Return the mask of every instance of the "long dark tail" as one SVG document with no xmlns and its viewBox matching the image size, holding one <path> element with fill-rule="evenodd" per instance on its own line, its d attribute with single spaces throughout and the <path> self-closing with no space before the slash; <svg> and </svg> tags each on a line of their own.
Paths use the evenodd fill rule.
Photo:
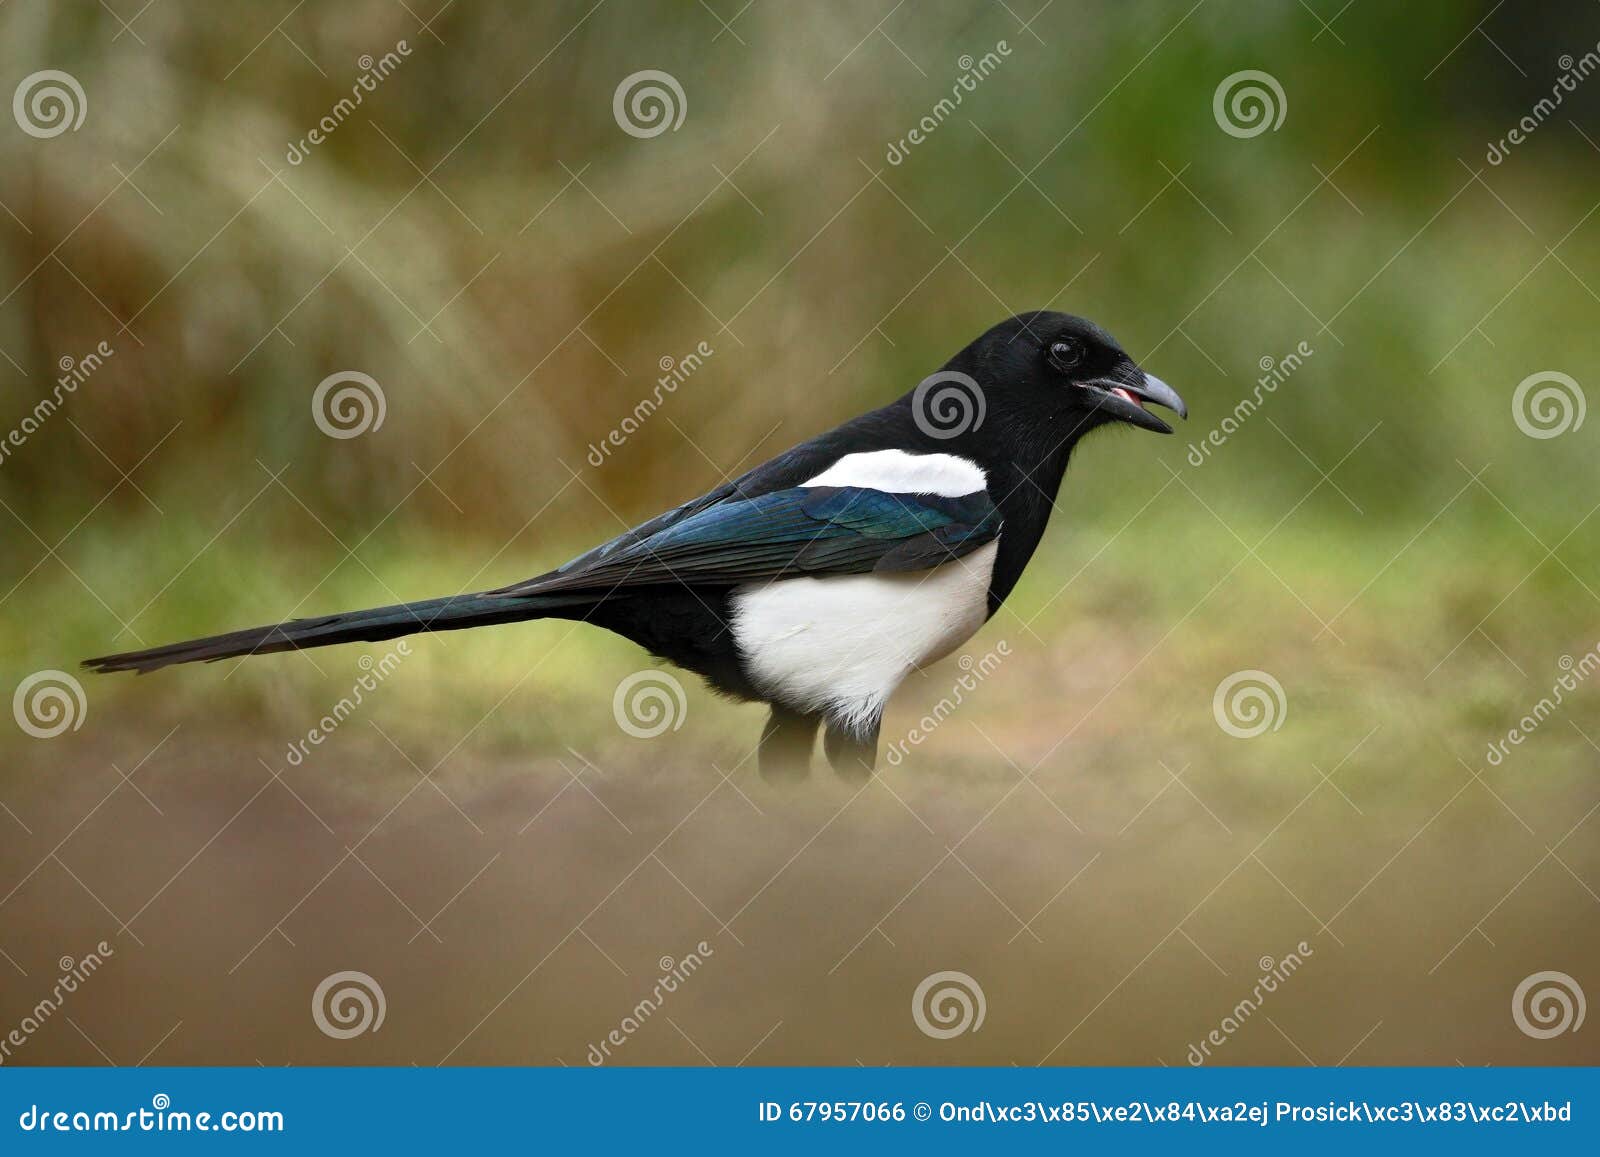
<svg viewBox="0 0 1600 1157">
<path fill-rule="evenodd" d="M 422 632 L 436 632 L 556 616 L 594 601 L 592 595 L 572 594 L 512 596 L 489 593 L 461 595 L 287 622 L 152 648 L 86 660 L 83 665 L 99 673 L 135 671 L 141 674 L 176 664 L 317 647 L 357 641 L 375 642 Z"/>
</svg>

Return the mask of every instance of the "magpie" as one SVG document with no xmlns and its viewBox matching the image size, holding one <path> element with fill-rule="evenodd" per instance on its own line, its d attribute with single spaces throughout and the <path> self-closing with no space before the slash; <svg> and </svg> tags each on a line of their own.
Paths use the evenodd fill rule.
<svg viewBox="0 0 1600 1157">
<path fill-rule="evenodd" d="M 1119 422 L 1165 434 L 1172 428 L 1144 406 L 1154 402 L 1186 417 L 1186 404 L 1170 386 L 1143 371 L 1106 330 L 1080 317 L 1037 310 L 1000 321 L 901 398 L 801 443 L 760 466 L 543 574 L 499 589 L 293 621 L 85 661 L 91 670 L 149 672 L 169 665 L 547 618 L 584 621 L 607 629 L 700 676 L 723 695 L 771 707 L 757 750 L 762 774 L 783 779 L 807 774 L 819 727 L 826 757 L 840 775 L 860 779 L 875 766 L 880 723 L 887 701 L 906 675 L 955 651 L 993 615 L 1013 589 L 1040 541 L 1073 450 L 1084 434 Z"/>
</svg>

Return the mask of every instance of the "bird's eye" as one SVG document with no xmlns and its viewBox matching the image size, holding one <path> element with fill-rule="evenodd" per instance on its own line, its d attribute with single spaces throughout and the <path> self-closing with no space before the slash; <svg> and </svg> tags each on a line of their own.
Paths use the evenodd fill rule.
<svg viewBox="0 0 1600 1157">
<path fill-rule="evenodd" d="M 1069 341 L 1057 341 L 1051 345 L 1049 351 L 1050 359 L 1058 368 L 1069 369 L 1077 366 L 1083 360 L 1083 351 L 1080 343 Z"/>
</svg>

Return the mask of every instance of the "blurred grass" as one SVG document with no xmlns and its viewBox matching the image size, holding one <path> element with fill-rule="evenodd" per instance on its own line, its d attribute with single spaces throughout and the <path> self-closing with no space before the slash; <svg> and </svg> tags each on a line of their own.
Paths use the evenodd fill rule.
<svg viewBox="0 0 1600 1157">
<path fill-rule="evenodd" d="M 703 13 L 616 5 L 444 10 L 426 30 L 404 6 L 380 2 L 289 13 L 166 4 L 142 17 L 135 51 L 105 11 L 20 2 L 1 12 L 9 77 L 45 62 L 81 76 L 91 108 L 84 130 L 48 139 L 0 137 L 0 238 L 12 288 L 0 316 L 12 421 L 49 387 L 57 363 L 109 340 L 116 353 L 0 470 L 0 495 L 10 512 L 0 639 L 15 671 L 280 618 L 497 585 L 532 573 L 910 385 L 999 315 L 1048 304 L 1095 316 L 1191 401 L 1192 418 L 1172 440 L 1102 434 L 1081 448 L 1043 552 L 991 633 L 1028 618 L 1040 650 L 1065 637 L 1133 659 L 1167 632 L 1150 663 L 1262 666 L 1339 704 L 1327 664 L 1375 674 L 1359 691 L 1416 709 L 1438 729 L 1501 728 L 1559 655 L 1584 644 L 1566 611 L 1594 598 L 1595 536 L 1572 528 L 1587 506 L 1593 437 L 1525 438 L 1510 420 L 1510 390 L 1530 372 L 1596 364 L 1594 150 L 1576 119 L 1550 122 L 1499 169 L 1477 160 L 1541 91 L 1536 60 L 1595 39 L 1588 8 L 1555 6 L 1497 33 L 1529 42 L 1527 81 L 1465 49 L 1437 69 L 1464 14 L 1448 3 L 1344 14 L 1335 51 L 1300 14 L 1263 4 L 1202 5 L 1180 20 L 1166 4 L 1049 15 L 1031 32 L 999 5 L 926 4 L 876 39 L 849 5 L 750 9 L 739 43 Z M 470 727 L 507 687 L 549 711 L 493 712 L 484 732 L 513 745 L 551 741 L 550 721 L 606 732 L 605 692 L 638 654 L 597 633 L 544 624 L 426 642 L 390 690 L 417 729 Z M 298 720 L 348 683 L 349 655 L 263 660 L 238 671 L 93 681 L 96 709 Z M 610 97 L 619 78 L 647 63 L 682 77 L 689 106 L 682 130 L 642 142 L 616 129 Z M 1289 97 L 1284 129 L 1241 141 L 1217 130 L 1210 95 L 1221 75 L 1267 62 Z M 326 438 L 309 419 L 314 384 L 341 368 L 372 373 L 387 396 L 386 424 L 350 442 Z M 1005 39 L 1011 55 L 903 164 L 880 159 L 959 75 L 953 48 L 980 55 Z M 704 340 L 716 353 L 598 469 L 584 456 L 652 390 L 659 362 Z M 404 38 L 411 55 L 300 165 L 283 155 L 349 88 L 361 53 L 380 55 Z M 1305 341 L 1315 353 L 1200 467 L 1188 456 L 1275 360 Z M 1448 653 L 1469 694 L 1433 698 L 1429 669 Z M 737 734 L 750 712 L 703 711 Z M 1564 109 L 1580 120 L 1595 102 L 1581 90 Z"/>
<path fill-rule="evenodd" d="M 1556 677 L 1555 661 L 1600 645 L 1591 617 L 1549 615 L 1551 606 L 1581 606 L 1589 597 L 1580 580 L 1552 562 L 1528 574 L 1530 536 L 1482 492 L 1467 493 L 1409 550 L 1410 527 L 1396 526 L 1376 534 L 1324 484 L 1285 525 L 1234 519 L 1225 530 L 1201 498 L 1173 482 L 1151 508 L 1121 529 L 1101 519 L 1053 534 L 1009 605 L 967 648 L 978 655 L 1005 638 L 1027 676 L 982 698 L 994 724 L 1026 750 L 1035 732 L 1052 740 L 1103 696 L 1121 690 L 1098 723 L 1115 728 L 1143 715 L 1145 691 L 1159 684 L 1161 702 L 1187 695 L 1175 708 L 1209 730 L 1209 689 L 1245 662 L 1278 674 L 1299 711 L 1313 703 L 1333 734 L 1360 737 L 1365 719 L 1388 718 L 1449 740 L 1446 748 L 1472 763 Z M 632 645 L 599 631 L 553 621 L 414 640 L 402 671 L 384 687 L 386 728 L 414 740 L 468 732 L 502 751 L 620 742 L 608 705 L 618 677 L 648 662 Z M 182 577 L 137 621 L 144 641 L 181 637 L 198 623 L 227 626 L 460 588 L 458 557 L 491 555 L 493 543 L 465 537 L 448 553 L 419 557 L 416 538 L 390 549 L 363 551 L 359 563 L 323 547 L 261 552 L 252 541 L 215 544 L 185 570 L 206 542 L 197 528 L 132 556 L 99 540 L 73 561 L 82 575 L 116 573 L 132 590 L 159 589 L 180 571 Z M 145 727 L 220 716 L 294 735 L 351 688 L 359 655 L 382 656 L 389 644 L 220 664 L 181 675 L 93 680 L 95 711 L 110 710 L 123 698 Z M 16 630 L 10 653 L 19 671 L 130 643 L 107 633 L 103 612 L 74 581 L 50 583 L 30 604 L 49 632 Z M 760 710 L 723 705 L 695 688 L 695 731 L 732 741 L 749 740 Z M 909 723 L 944 692 L 957 672 L 948 662 L 909 684 L 897 712 Z M 1594 573 L 1596 545 L 1588 539 L 1562 551 L 1578 576 Z M 1295 729 L 1309 751 L 1326 751 L 1330 734 Z M 504 562 L 482 582 L 509 581 L 518 571 Z M 279 515 L 292 519 L 292 499 L 278 497 Z M 1347 534 L 1339 551 L 1326 551 L 1329 535 Z M 1492 618 L 1492 636 L 1477 635 L 1479 623 Z"/>
<path fill-rule="evenodd" d="M 215 529 L 258 485 L 254 463 L 293 464 L 290 482 L 341 537 L 360 538 L 436 463 L 400 513 L 404 525 L 510 536 L 566 476 L 547 456 L 573 464 L 651 388 L 655 363 L 709 337 L 718 354 L 588 487 L 631 519 L 684 495 L 695 444 L 725 469 L 781 418 L 765 454 L 900 392 L 999 315 L 1049 302 L 1097 317 L 1192 398 L 1198 436 L 1250 388 L 1257 361 L 1309 340 L 1318 353 L 1268 412 L 1294 440 L 1257 435 L 1204 471 L 1209 494 L 1233 516 L 1270 507 L 1267 481 L 1303 465 L 1295 446 L 1330 465 L 1378 418 L 1390 436 L 1340 482 L 1382 519 L 1428 517 L 1455 485 L 1455 459 L 1516 458 L 1507 498 L 1516 510 L 1548 505 L 1548 480 L 1572 478 L 1589 449 L 1579 438 L 1533 444 L 1506 424 L 1509 388 L 1532 370 L 1594 361 L 1593 298 L 1565 269 L 1593 268 L 1595 230 L 1581 228 L 1552 262 L 1545 251 L 1587 212 L 1597 154 L 1569 124 L 1551 122 L 1482 188 L 1462 166 L 1527 109 L 1521 92 L 1496 93 L 1467 61 L 1422 84 L 1457 6 L 1348 16 L 1367 57 L 1359 68 L 1311 43 L 1301 15 L 1258 4 L 1202 6 L 1101 108 L 1095 103 L 1176 19 L 1165 4 L 1081 15 L 1046 49 L 997 6 L 925 5 L 895 36 L 920 69 L 885 82 L 877 52 L 816 82 L 861 36 L 847 6 L 813 8 L 804 21 L 753 9 L 751 39 L 784 51 L 739 49 L 705 15 L 602 6 L 528 79 L 527 43 L 552 44 L 588 9 L 445 11 L 434 42 L 398 4 L 295 13 L 284 31 L 322 63 L 325 79 L 276 34 L 271 10 L 221 16 L 188 4 L 150 15 L 150 50 L 127 54 L 98 35 L 107 13 L 24 3 L 4 15 L 13 70 L 45 58 L 86 74 L 94 114 L 82 132 L 44 141 L 7 133 L 3 198 L 30 233 L 4 222 L 14 293 L 0 312 L 0 343 L 42 393 L 57 362 L 111 336 L 118 352 L 69 416 L 120 465 L 131 465 L 181 418 L 185 426 L 139 473 L 173 519 Z M 26 521 L 74 520 L 120 481 L 116 468 L 58 421 L 0 470 L 0 493 Z M 656 65 L 689 78 L 691 114 L 680 132 L 641 143 L 611 123 L 611 88 L 635 60 L 642 25 Z M 1210 115 L 1214 77 L 1266 58 L 1290 88 L 1287 127 L 1247 142 L 1221 136 Z M 391 399 L 386 427 L 355 445 L 329 441 L 307 419 L 309 390 L 329 372 L 350 367 L 375 375 Z M 1011 58 L 899 168 L 879 158 L 956 75 L 950 45 L 980 51 L 1010 36 Z M 411 37 L 412 57 L 301 166 L 286 165 L 282 153 L 347 90 L 356 56 Z M 581 540 L 595 513 L 581 494 L 538 515 L 544 536 Z M 115 536 L 144 502 L 124 485 L 79 533 Z M 1570 34 L 1551 13 L 1538 18 L 1561 48 L 1585 45 L 1576 7 Z M 134 179 L 143 197 L 116 182 L 154 148 Z"/>
</svg>

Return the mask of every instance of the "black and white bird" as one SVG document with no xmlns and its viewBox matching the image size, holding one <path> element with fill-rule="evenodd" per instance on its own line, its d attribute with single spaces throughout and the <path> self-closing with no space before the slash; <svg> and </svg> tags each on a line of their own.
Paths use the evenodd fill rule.
<svg viewBox="0 0 1600 1157">
<path fill-rule="evenodd" d="M 294 621 L 86 661 L 96 672 L 149 671 L 175 664 L 545 618 L 579 620 L 609 629 L 701 677 L 722 694 L 771 705 L 758 755 L 766 775 L 805 774 L 820 726 L 828 759 L 845 776 L 862 776 L 874 766 L 884 705 L 908 674 L 953 652 L 979 629 L 1011 593 L 1040 541 L 1073 449 L 1090 430 L 1117 422 L 1167 434 L 1172 429 L 1144 406 L 1150 401 L 1187 416 L 1177 392 L 1142 370 L 1107 332 L 1083 318 L 1041 310 L 999 322 L 900 399 L 808 440 L 743 475 L 641 525 L 547 573 L 495 590 Z"/>
</svg>

